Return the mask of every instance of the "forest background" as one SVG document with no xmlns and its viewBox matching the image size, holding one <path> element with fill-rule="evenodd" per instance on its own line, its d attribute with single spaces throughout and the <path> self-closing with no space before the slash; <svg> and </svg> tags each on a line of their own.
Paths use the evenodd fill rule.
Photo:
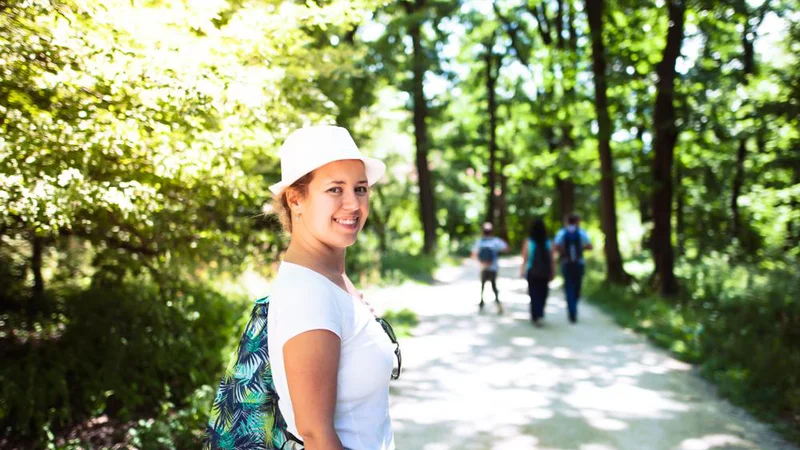
<svg viewBox="0 0 800 450">
<path fill-rule="evenodd" d="M 300 2 L 264 0 L 0 0 L 0 447 L 74 449 L 116 444 L 145 449 L 196 448 L 215 388 L 253 301 L 274 271 L 287 242 L 270 210 L 267 186 L 279 178 L 278 146 L 290 131 L 305 124 L 334 123 L 349 129 L 364 152 L 387 161 L 388 175 L 372 190 L 372 213 L 358 244 L 347 255 L 348 269 L 362 285 L 430 282 L 435 268 L 467 255 L 483 221 L 493 221 L 499 235 L 519 249 L 532 219 L 543 216 L 554 233 L 566 212 L 578 212 L 596 243 L 588 296 L 624 323 L 696 365 L 725 395 L 795 438 L 800 434 L 800 196 L 800 7 L 792 0 L 349 0 Z"/>
</svg>

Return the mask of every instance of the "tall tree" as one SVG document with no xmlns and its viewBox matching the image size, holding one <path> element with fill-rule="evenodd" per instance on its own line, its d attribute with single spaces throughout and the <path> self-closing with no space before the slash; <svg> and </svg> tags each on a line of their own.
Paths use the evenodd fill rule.
<svg viewBox="0 0 800 450">
<path fill-rule="evenodd" d="M 426 71 L 426 59 L 423 48 L 421 27 L 427 0 L 415 0 L 405 3 L 406 11 L 412 18 L 412 22 L 409 27 L 409 34 L 411 38 L 413 47 L 412 66 L 412 78 L 413 118 L 416 149 L 416 164 L 419 186 L 419 198 L 420 216 L 424 234 L 424 245 L 423 250 L 425 254 L 431 254 L 435 251 L 437 226 L 435 212 L 432 175 L 429 167 L 428 156 L 429 143 L 428 138 L 427 123 L 428 109 L 423 87 Z"/>
<path fill-rule="evenodd" d="M 742 18 L 742 30 L 741 34 L 742 50 L 742 83 L 747 87 L 751 77 L 757 73 L 754 44 L 757 31 L 762 22 L 769 7 L 769 0 L 763 3 L 756 17 L 753 18 L 746 0 L 739 0 L 736 4 L 736 8 Z M 737 150 L 735 175 L 733 180 L 730 204 L 732 216 L 732 237 L 736 238 L 741 237 L 741 220 L 738 202 L 745 182 L 745 162 L 747 155 L 747 144 L 748 136 L 740 136 Z"/>
<path fill-rule="evenodd" d="M 559 154 L 567 164 L 571 164 L 571 152 L 579 145 L 573 134 L 574 122 L 579 120 L 574 114 L 574 106 L 577 102 L 575 87 L 578 70 L 578 37 L 574 24 L 575 10 L 571 1 L 565 5 L 564 0 L 559 0 L 556 6 L 556 14 L 551 18 L 546 1 L 536 4 L 525 2 L 518 8 L 518 12 L 510 14 L 502 12 L 497 3 L 493 2 L 494 10 L 508 35 L 515 54 L 521 63 L 533 73 L 544 78 L 541 86 L 537 86 L 537 94 L 535 102 L 543 113 L 539 121 L 539 126 L 551 152 Z M 575 211 L 575 182 L 565 169 L 553 175 L 558 195 L 558 212 L 561 217 Z M 532 58 L 531 53 L 536 50 L 535 37 L 536 33 L 529 31 L 531 27 L 523 17 L 530 16 L 535 24 L 541 42 L 549 50 L 545 58 Z"/>
<path fill-rule="evenodd" d="M 558 0 L 557 30 L 558 36 L 558 48 L 565 62 L 562 66 L 564 90 L 566 102 L 561 106 L 569 111 L 577 102 L 575 87 L 577 73 L 578 59 L 577 33 L 574 23 L 576 12 L 572 1 L 568 1 L 566 20 L 568 35 L 568 39 L 565 39 L 563 31 L 563 0 Z M 575 210 L 575 183 L 571 177 L 560 174 L 555 176 L 560 208 L 560 216 L 563 217 Z M 568 120 L 561 124 L 561 148 L 568 153 L 575 148 L 576 144 L 573 134 L 573 122 Z"/>
<path fill-rule="evenodd" d="M 497 115 L 496 86 L 499 68 L 495 66 L 495 57 L 493 53 L 494 39 L 494 34 L 489 38 L 485 44 L 485 50 L 484 59 L 486 70 L 487 109 L 489 124 L 489 139 L 488 143 L 489 157 L 489 168 L 487 182 L 488 193 L 487 200 L 486 221 L 496 224 L 499 216 L 497 197 L 497 165 L 498 161 L 497 154 Z"/>
<path fill-rule="evenodd" d="M 666 41 L 661 60 L 657 67 L 658 81 L 653 123 L 655 128 L 653 170 L 654 185 L 652 199 L 654 227 L 653 232 L 653 247 L 655 266 L 655 280 L 658 291 L 664 296 L 672 296 L 678 293 L 678 284 L 674 272 L 674 252 L 672 244 L 672 204 L 673 186 L 672 169 L 674 157 L 674 149 L 678 136 L 678 129 L 675 122 L 676 114 L 674 105 L 676 69 L 676 61 L 680 54 L 684 34 L 685 4 L 683 0 L 666 0 L 669 22 Z"/>
<path fill-rule="evenodd" d="M 608 109 L 605 50 L 603 40 L 603 18 L 604 0 L 586 0 L 586 7 L 591 34 L 592 50 L 592 64 L 594 77 L 595 95 L 595 106 L 598 123 L 598 144 L 601 167 L 601 223 L 605 238 L 606 277 L 609 282 L 622 284 L 629 282 L 630 277 L 624 270 L 618 242 L 613 160 L 610 145 L 612 126 Z"/>
</svg>

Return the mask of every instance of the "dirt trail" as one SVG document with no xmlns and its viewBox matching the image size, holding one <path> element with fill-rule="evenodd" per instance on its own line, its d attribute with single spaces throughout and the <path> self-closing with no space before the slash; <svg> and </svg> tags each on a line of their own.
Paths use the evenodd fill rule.
<svg viewBox="0 0 800 450">
<path fill-rule="evenodd" d="M 477 314 L 478 289 L 478 267 L 470 261 L 462 267 L 439 271 L 435 286 L 406 285 L 394 288 L 369 290 L 364 293 L 377 310 L 407 307 L 417 312 L 421 320 L 412 338 L 402 340 L 403 376 L 392 384 L 391 412 L 398 450 L 558 449 L 604 450 L 617 449 L 646 450 L 763 449 L 797 450 L 741 410 L 718 398 L 710 385 L 698 377 L 691 366 L 677 361 L 639 336 L 617 327 L 612 320 L 585 302 L 580 302 L 579 325 L 568 324 L 561 287 L 551 290 L 544 328 L 536 329 L 530 325 L 525 281 L 517 278 L 518 257 L 501 260 L 499 284 L 506 314 L 498 316 L 491 300 L 482 316 Z"/>
</svg>

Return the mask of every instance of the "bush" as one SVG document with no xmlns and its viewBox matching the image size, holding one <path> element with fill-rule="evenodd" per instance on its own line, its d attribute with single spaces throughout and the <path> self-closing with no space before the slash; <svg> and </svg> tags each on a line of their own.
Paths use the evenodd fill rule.
<svg viewBox="0 0 800 450">
<path fill-rule="evenodd" d="M 389 310 L 385 311 L 382 317 L 391 324 L 393 329 L 398 337 L 410 336 L 410 331 L 420 322 L 415 312 L 409 309 L 405 308 L 399 311 Z"/>
<path fill-rule="evenodd" d="M 438 265 L 436 258 L 432 256 L 404 254 L 402 253 L 389 252 L 384 255 L 381 261 L 381 281 L 385 284 L 398 284 L 408 280 L 413 280 L 425 283 L 431 283 L 433 280 L 433 275 Z"/>
<path fill-rule="evenodd" d="M 65 295 L 62 309 L 54 320 L 58 325 L 46 327 L 58 332 L 28 336 L 24 341 L 13 335 L 3 338 L 0 392 L 3 401 L 0 405 L 0 437 L 42 441 L 45 427 L 58 431 L 89 418 L 104 414 L 122 421 L 159 413 L 165 401 L 182 407 L 200 385 L 215 383 L 227 356 L 222 350 L 230 345 L 235 336 L 234 327 L 244 308 L 231 307 L 231 302 L 208 287 L 182 284 L 166 288 L 143 282 L 99 287 Z"/>
<path fill-rule="evenodd" d="M 205 428 L 208 420 L 208 410 L 213 401 L 217 388 L 210 385 L 204 385 L 195 391 L 188 399 L 185 407 L 176 410 L 171 403 L 163 403 L 163 413 L 154 419 L 141 419 L 128 432 L 127 441 L 130 446 L 144 450 L 181 450 L 201 447 Z"/>
</svg>

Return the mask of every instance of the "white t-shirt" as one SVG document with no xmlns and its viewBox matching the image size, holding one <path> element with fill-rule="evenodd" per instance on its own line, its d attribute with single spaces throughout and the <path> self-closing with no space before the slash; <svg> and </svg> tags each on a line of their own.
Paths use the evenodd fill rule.
<svg viewBox="0 0 800 450">
<path fill-rule="evenodd" d="M 317 272 L 302 266 L 286 262 L 282 262 L 272 288 L 268 321 L 268 346 L 273 377 L 279 400 L 279 407 L 286 421 L 290 432 L 302 439 L 298 434 L 284 366 L 283 347 L 288 340 L 304 332 L 312 330 L 329 330 L 341 338 L 341 351 L 338 372 L 337 398 L 334 416 L 334 427 L 344 447 L 349 450 L 391 450 L 395 448 L 388 407 L 389 383 L 394 362 L 394 345 L 366 305 Z"/>
</svg>

